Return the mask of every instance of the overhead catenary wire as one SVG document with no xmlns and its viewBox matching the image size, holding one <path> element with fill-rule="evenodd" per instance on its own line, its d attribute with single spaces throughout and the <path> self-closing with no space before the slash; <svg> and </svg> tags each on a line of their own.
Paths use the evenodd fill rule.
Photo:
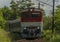
<svg viewBox="0 0 60 42">
<path fill-rule="evenodd" d="M 53 10 L 52 14 L 53 12 L 52 17 L 52 33 L 54 33 L 54 12 L 55 4 L 55 0 L 53 0 L 53 5 L 51 5 L 42 1 L 39 0 L 39 2 L 47 5 L 52 7 L 53 9 L 51 10 Z"/>
<path fill-rule="evenodd" d="M 39 1 L 39 2 L 47 5 L 51 7 L 53 7 L 53 6 L 49 4 L 42 1 Z"/>
</svg>

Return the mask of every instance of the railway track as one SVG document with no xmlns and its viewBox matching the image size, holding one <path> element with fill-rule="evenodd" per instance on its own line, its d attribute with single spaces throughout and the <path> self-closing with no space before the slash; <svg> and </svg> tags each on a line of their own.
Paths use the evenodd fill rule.
<svg viewBox="0 0 60 42">
<path fill-rule="evenodd" d="M 15 42 L 43 42 L 43 39 L 39 39 L 31 40 L 21 39 L 23 40 L 18 40 Z"/>
</svg>

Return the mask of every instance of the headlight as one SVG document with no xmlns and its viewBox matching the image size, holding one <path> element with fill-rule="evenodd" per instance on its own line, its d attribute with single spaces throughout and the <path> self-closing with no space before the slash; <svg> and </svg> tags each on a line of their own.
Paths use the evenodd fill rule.
<svg viewBox="0 0 60 42">
<path fill-rule="evenodd" d="M 24 34 L 28 34 L 28 32 L 27 28 L 24 28 L 23 32 Z"/>
<path fill-rule="evenodd" d="M 40 27 L 37 27 L 36 32 L 35 30 L 36 35 L 38 33 L 40 33 Z"/>
<path fill-rule="evenodd" d="M 38 26 L 37 29 L 40 29 Z"/>
<path fill-rule="evenodd" d="M 26 29 L 26 28 L 27 27 L 23 28 Z"/>
</svg>

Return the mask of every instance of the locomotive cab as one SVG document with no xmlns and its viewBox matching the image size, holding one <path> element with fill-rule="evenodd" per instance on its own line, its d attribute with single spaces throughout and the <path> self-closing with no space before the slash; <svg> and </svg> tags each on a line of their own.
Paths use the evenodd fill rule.
<svg viewBox="0 0 60 42">
<path fill-rule="evenodd" d="M 41 33 L 43 29 L 42 26 L 42 22 L 43 24 L 42 19 L 42 14 L 41 10 L 35 9 L 28 9 L 21 12 L 21 34 L 23 38 L 37 38 L 41 37 L 41 34 L 43 33 Z"/>
</svg>

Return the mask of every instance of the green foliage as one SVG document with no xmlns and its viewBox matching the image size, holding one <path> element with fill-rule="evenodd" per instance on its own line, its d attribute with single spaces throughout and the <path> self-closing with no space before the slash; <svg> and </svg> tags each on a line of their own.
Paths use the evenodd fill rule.
<svg viewBox="0 0 60 42">
<path fill-rule="evenodd" d="M 55 29 L 53 34 L 51 33 L 52 31 L 51 32 L 48 30 L 48 25 L 50 29 L 52 24 L 51 24 L 52 22 L 50 21 L 53 18 L 51 16 L 50 17 L 44 17 L 44 28 L 46 28 L 47 30 L 44 32 L 44 38 L 46 42 L 60 42 L 60 5 L 57 6 L 57 9 L 55 9 L 55 14 L 54 14 L 54 28 Z M 49 21 L 49 22 L 48 21 Z M 52 35 L 53 35 L 53 36 Z M 52 36 L 52 37 L 51 37 Z"/>
<path fill-rule="evenodd" d="M 60 34 L 54 34 L 56 35 L 52 38 L 52 42 L 60 42 Z"/>
<path fill-rule="evenodd" d="M 23 9 L 28 8 L 30 8 L 35 4 L 30 1 L 32 0 L 25 0 L 19 1 L 21 0 L 17 1 L 17 3 L 19 6 L 19 8 L 23 10 Z"/>
<path fill-rule="evenodd" d="M 11 42 L 11 40 L 8 36 L 8 33 L 4 30 L 0 28 L 0 42 Z"/>
<path fill-rule="evenodd" d="M 60 33 L 58 33 L 55 31 L 52 35 L 52 31 L 50 30 L 44 30 L 44 38 L 43 36 L 44 42 L 60 42 Z"/>
<path fill-rule="evenodd" d="M 6 22 L 4 18 L 3 19 L 2 9 L 0 9 L 0 26 L 3 27 L 5 23 Z"/>
<path fill-rule="evenodd" d="M 47 29 L 45 30 L 51 29 L 51 27 L 52 23 L 51 25 L 52 21 L 51 22 L 52 17 L 50 16 L 44 16 L 43 19 L 43 26 L 44 30 Z"/>
<path fill-rule="evenodd" d="M 2 8 L 3 16 L 5 20 L 12 20 L 16 19 L 16 15 L 13 10 L 9 9 L 9 7 L 4 6 L 6 7 Z"/>
<path fill-rule="evenodd" d="M 54 21 L 55 19 L 54 23 L 55 21 L 55 28 L 56 30 L 60 30 L 60 5 L 58 5 L 56 10 L 55 11 L 55 16 Z"/>
<path fill-rule="evenodd" d="M 9 37 L 13 40 L 11 41 L 18 40 L 22 39 L 22 37 L 20 33 L 21 32 L 10 32 Z"/>
<path fill-rule="evenodd" d="M 22 0 L 16 1 L 12 0 L 10 4 L 11 4 L 10 8 L 12 8 L 10 9 L 14 11 L 14 14 L 16 14 L 17 18 L 20 17 L 20 12 L 25 9 L 28 8 L 29 8 L 35 4 L 30 2 L 32 1 L 26 0 Z"/>
<path fill-rule="evenodd" d="M 10 4 L 12 5 L 10 7 L 6 7 L 6 5 L 3 9 L 2 7 L 3 16 L 5 20 L 13 20 L 18 18 L 19 16 L 20 18 L 20 11 L 21 11 L 26 8 L 30 7 L 34 4 L 32 3 L 28 0 L 22 1 L 21 0 L 14 2 L 16 1 L 12 0 Z"/>
<path fill-rule="evenodd" d="M 43 37 L 44 36 L 43 38 L 45 41 L 46 42 L 50 41 L 52 35 L 51 30 L 45 30 L 43 31 L 44 33 Z"/>
</svg>

